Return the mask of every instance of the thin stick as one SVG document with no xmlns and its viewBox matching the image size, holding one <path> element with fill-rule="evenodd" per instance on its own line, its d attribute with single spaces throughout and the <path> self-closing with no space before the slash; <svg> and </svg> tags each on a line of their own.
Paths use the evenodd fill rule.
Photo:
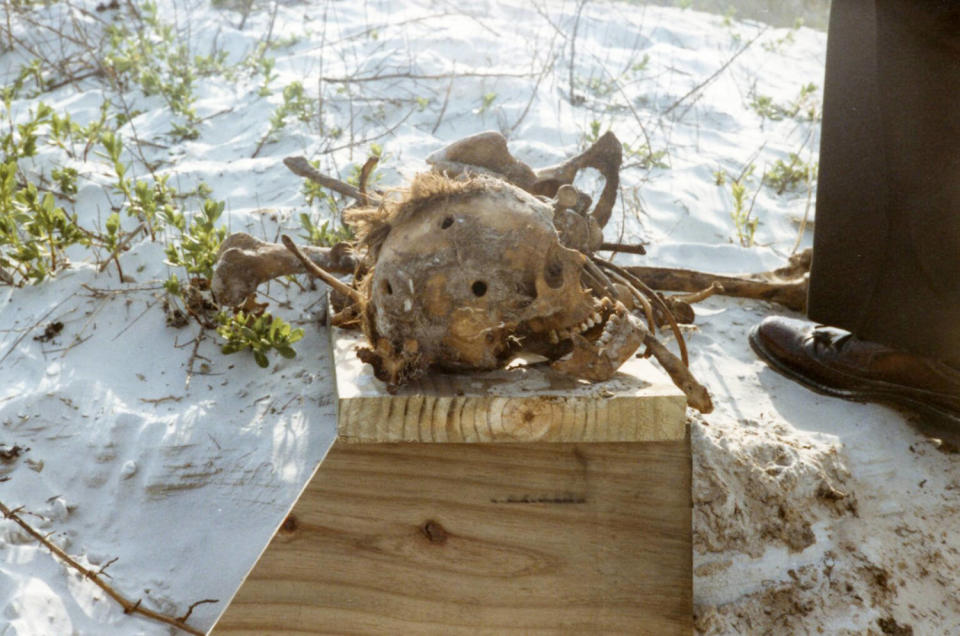
<svg viewBox="0 0 960 636">
<path fill-rule="evenodd" d="M 362 301 L 362 295 L 356 290 L 350 287 L 319 267 L 304 254 L 288 235 L 285 234 L 281 236 L 281 240 L 286 248 L 292 252 L 301 262 L 309 274 L 320 279 L 329 286 L 354 300 L 356 302 Z"/>
<path fill-rule="evenodd" d="M 22 334 L 16 339 L 7 351 L 0 359 L 1 364 L 17 347 L 24 338 L 35 328 L 45 321 L 44 320 L 68 300 L 70 300 L 77 293 L 75 292 L 62 300 L 47 312 L 30 327 L 24 330 Z"/>
<path fill-rule="evenodd" d="M 398 79 L 425 80 L 435 80 L 454 78 L 527 78 L 532 77 L 533 73 L 518 73 L 454 72 L 435 74 L 416 74 L 408 72 L 402 73 L 389 73 L 371 76 L 349 77 L 321 77 L 322 81 L 333 83 L 360 83 Z"/>
<path fill-rule="evenodd" d="M 443 119 L 448 105 L 454 80 L 456 75 L 452 74 L 449 81 L 442 106 L 436 122 L 430 133 L 435 134 Z"/>
<path fill-rule="evenodd" d="M 578 5 L 572 34 L 570 40 L 570 53 L 569 76 L 569 99 L 570 103 L 576 105 L 574 78 L 575 55 L 576 55 L 575 45 L 581 14 L 588 0 L 581 0 Z"/>
<path fill-rule="evenodd" d="M 667 115 L 694 93 L 698 92 L 715 79 L 725 70 L 758 39 L 768 30 L 766 26 L 753 38 L 745 44 L 719 68 L 711 75 L 701 82 L 696 85 L 680 98 L 679 98 L 662 113 L 663 117 Z"/>
<path fill-rule="evenodd" d="M 103 580 L 99 573 L 82 566 L 59 547 L 51 542 L 47 537 L 41 534 L 26 522 L 17 514 L 19 509 L 13 511 L 0 501 L 0 510 L 5 518 L 14 522 L 58 558 L 76 570 L 100 588 L 109 596 L 122 606 L 126 614 L 134 613 L 175 627 L 188 633 L 198 636 L 203 636 L 204 632 L 187 625 L 183 619 L 168 616 L 141 606 L 141 601 L 132 602 L 117 591 Z M 212 600 L 203 602 L 217 602 Z"/>
</svg>

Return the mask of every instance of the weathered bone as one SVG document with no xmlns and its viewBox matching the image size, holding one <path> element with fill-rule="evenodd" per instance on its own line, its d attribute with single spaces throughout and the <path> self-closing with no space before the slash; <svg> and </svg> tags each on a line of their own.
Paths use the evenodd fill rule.
<svg viewBox="0 0 960 636">
<path fill-rule="evenodd" d="M 582 153 L 558 165 L 541 169 L 536 172 L 537 180 L 532 190 L 536 193 L 553 198 L 561 185 L 571 184 L 580 170 L 589 167 L 598 170 L 604 178 L 604 188 L 591 216 L 601 230 L 609 220 L 619 189 L 619 172 L 622 161 L 622 145 L 612 131 L 608 131 L 586 150 Z"/>
<path fill-rule="evenodd" d="M 216 300 L 222 306 L 238 306 L 264 282 L 281 276 L 306 273 L 304 265 L 283 245 L 266 242 L 244 233 L 234 233 L 225 239 L 221 245 L 215 270 L 211 283 L 211 289 Z M 352 252 L 346 244 L 339 244 L 331 248 L 305 247 L 304 251 L 310 260 L 329 272 L 348 273 L 355 269 L 356 263 Z"/>
<path fill-rule="evenodd" d="M 487 131 L 469 136 L 429 155 L 426 160 L 436 171 L 445 173 L 452 178 L 469 173 L 478 175 L 485 174 L 501 178 L 529 192 L 536 181 L 536 175 L 530 167 L 514 158 L 508 150 L 506 140 L 501 133 L 494 131 Z"/>
<path fill-rule="evenodd" d="M 715 293 L 728 296 L 773 301 L 793 310 L 804 312 L 806 307 L 809 269 L 813 250 L 808 249 L 790 257 L 790 263 L 785 267 L 762 273 L 738 275 L 719 275 L 684 269 L 635 266 L 625 268 L 653 288 L 665 291 L 698 292 L 717 284 L 723 289 Z"/>
<path fill-rule="evenodd" d="M 333 289 L 350 298 L 357 302 L 361 302 L 363 299 L 362 295 L 356 290 L 340 281 L 317 265 L 307 257 L 288 235 L 282 235 L 281 240 L 283 244 L 296 258 L 304 268 L 306 272 L 321 280 Z"/>
<path fill-rule="evenodd" d="M 597 169 L 605 180 L 604 188 L 593 212 L 589 215 L 601 230 L 610 218 L 619 188 L 619 171 L 622 161 L 622 146 L 612 131 L 608 131 L 585 151 L 560 164 L 534 171 L 511 155 L 507 147 L 506 139 L 497 131 L 487 131 L 460 140 L 428 156 L 426 160 L 435 170 L 454 176 L 465 174 L 493 174 L 531 193 L 552 198 L 556 197 L 561 186 L 572 184 L 578 172 L 586 167 Z"/>
</svg>

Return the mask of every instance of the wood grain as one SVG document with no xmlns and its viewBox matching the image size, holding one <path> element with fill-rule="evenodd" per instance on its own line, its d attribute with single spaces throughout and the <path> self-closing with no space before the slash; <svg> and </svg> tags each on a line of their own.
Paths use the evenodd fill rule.
<svg viewBox="0 0 960 636">
<path fill-rule="evenodd" d="M 333 328 L 331 334 L 338 398 L 338 434 L 342 439 L 358 442 L 426 442 L 469 443 L 530 441 L 567 442 L 673 441 L 684 439 L 686 398 L 664 373 L 645 359 L 632 358 L 610 381 L 592 384 L 560 373 L 543 364 L 468 375 L 432 373 L 419 381 L 402 387 L 392 396 L 372 374 L 370 367 L 357 360 L 355 348 L 362 341 L 353 333 Z"/>
<path fill-rule="evenodd" d="M 678 441 L 633 443 L 353 444 L 337 441 L 212 632 L 219 635 L 360 634 L 689 634 L 692 630 L 692 577 L 689 437 Z"/>
</svg>

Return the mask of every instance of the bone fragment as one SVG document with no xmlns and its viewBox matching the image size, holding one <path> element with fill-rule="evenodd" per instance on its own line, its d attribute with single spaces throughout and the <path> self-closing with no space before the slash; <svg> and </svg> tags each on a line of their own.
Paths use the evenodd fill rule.
<svg viewBox="0 0 960 636">
<path fill-rule="evenodd" d="M 671 378 L 676 386 L 682 390 L 687 397 L 688 404 L 704 414 L 712 412 L 713 404 L 707 389 L 697 381 L 685 364 L 678 358 L 652 334 L 644 328 L 641 322 L 632 316 L 628 316 L 644 331 L 643 342 L 648 349 Z"/>
<path fill-rule="evenodd" d="M 572 183 L 577 173 L 584 168 L 589 167 L 597 169 L 605 179 L 604 188 L 591 215 L 601 229 L 609 221 L 619 190 L 619 172 L 622 161 L 622 145 L 612 131 L 608 131 L 586 150 L 582 153 L 560 164 L 536 171 L 537 181 L 532 191 L 538 194 L 554 197 L 561 185 Z"/>
<path fill-rule="evenodd" d="M 756 274 L 736 275 L 718 275 L 686 269 L 632 266 L 624 269 L 646 282 L 652 288 L 665 291 L 698 292 L 717 283 L 722 287 L 722 291 L 715 292 L 723 295 L 772 301 L 797 311 L 805 311 L 808 285 L 806 274 L 809 270 L 810 256 L 809 251 L 792 256 L 790 265 L 776 270 Z"/>
<path fill-rule="evenodd" d="M 725 288 L 718 281 L 714 281 L 710 286 L 699 291 L 688 294 L 683 294 L 671 297 L 669 300 L 682 302 L 688 304 L 694 304 L 702 301 L 716 294 L 722 294 Z"/>
<path fill-rule="evenodd" d="M 222 306 L 236 306 L 256 291 L 257 287 L 264 282 L 281 276 L 305 273 L 306 269 L 300 261 L 282 245 L 263 241 L 244 233 L 234 233 L 224 240 L 220 248 L 211 286 L 216 301 Z M 353 272 L 356 264 L 351 250 L 343 244 L 330 248 L 308 246 L 303 249 L 310 260 L 326 270 L 341 273 Z"/>
<path fill-rule="evenodd" d="M 284 158 L 283 163 L 294 173 L 322 186 L 353 198 L 365 205 L 379 202 L 381 198 L 373 194 L 364 192 L 349 184 L 323 174 L 313 167 L 304 156 L 292 156 Z"/>
<path fill-rule="evenodd" d="M 457 176 L 465 172 L 471 172 L 475 174 L 490 172 L 528 191 L 537 178 L 531 168 L 511 155 L 507 147 L 506 139 L 501 133 L 494 131 L 486 131 L 462 139 L 428 156 L 425 161 L 433 166 L 435 170 L 447 172 L 449 176 Z"/>
<path fill-rule="evenodd" d="M 360 292 L 345 284 L 331 274 L 325 271 L 319 267 L 304 254 L 288 235 L 282 235 L 281 240 L 284 246 L 300 261 L 307 272 L 315 277 L 320 279 L 333 289 L 350 298 L 357 302 L 363 302 L 363 297 Z"/>
<path fill-rule="evenodd" d="M 577 190 L 572 186 L 568 184 L 564 184 L 558 189 L 556 198 L 559 205 L 564 208 L 572 208 L 577 204 L 579 197 Z"/>
</svg>

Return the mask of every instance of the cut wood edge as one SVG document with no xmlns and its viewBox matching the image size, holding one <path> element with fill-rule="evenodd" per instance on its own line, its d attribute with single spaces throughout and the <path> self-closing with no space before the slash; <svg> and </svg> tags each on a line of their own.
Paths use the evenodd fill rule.
<svg viewBox="0 0 960 636">
<path fill-rule="evenodd" d="M 682 440 L 686 434 L 686 397 L 665 374 L 645 359 L 631 358 L 610 381 L 592 384 L 563 374 L 543 364 L 467 375 L 434 373 L 391 394 L 354 353 L 361 340 L 356 333 L 331 327 L 332 361 L 338 396 L 338 439 L 352 443 L 620 442 Z"/>
</svg>

